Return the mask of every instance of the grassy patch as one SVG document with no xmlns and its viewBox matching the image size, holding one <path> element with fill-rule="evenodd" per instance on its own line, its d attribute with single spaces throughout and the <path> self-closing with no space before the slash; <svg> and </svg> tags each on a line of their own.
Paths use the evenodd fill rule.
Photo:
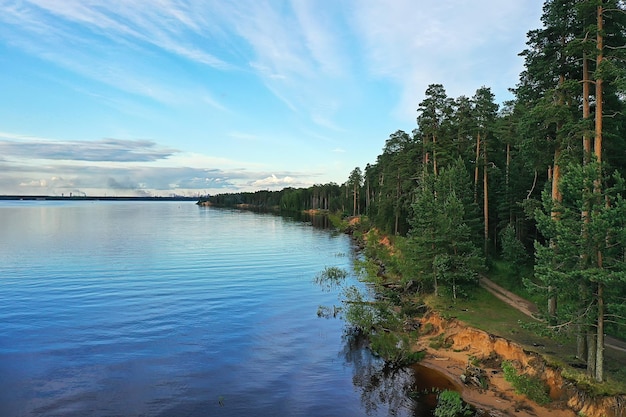
<svg viewBox="0 0 626 417">
<path fill-rule="evenodd" d="M 478 288 L 466 299 L 458 299 L 454 302 L 451 298 L 441 296 L 439 297 L 431 296 L 427 298 L 427 303 L 434 309 L 447 318 L 456 318 L 471 326 L 502 337 L 509 337 L 524 331 L 518 324 L 523 323 L 533 320 L 520 312 L 510 307 L 505 303 L 494 296 L 483 288 Z"/>
<path fill-rule="evenodd" d="M 539 323 L 506 304 L 483 288 L 477 288 L 468 299 L 453 301 L 449 298 L 431 296 L 426 299 L 429 306 L 440 313 L 445 318 L 455 318 L 470 326 L 517 343 L 521 345 L 528 350 L 533 351 L 549 359 L 553 357 L 558 357 L 562 363 L 575 355 L 575 343 L 571 341 L 565 341 L 561 338 L 557 340 L 543 336 L 534 331 L 534 326 Z"/>
<path fill-rule="evenodd" d="M 440 349 L 447 349 L 451 348 L 452 344 L 450 341 L 446 341 L 446 339 L 445 334 L 441 334 L 431 339 L 429 345 L 431 348 L 439 350 Z"/>
<path fill-rule="evenodd" d="M 506 289 L 523 298 L 531 301 L 537 304 L 543 302 L 537 294 L 530 293 L 523 282 L 523 278 L 530 279 L 533 275 L 533 270 L 531 266 L 524 267 L 517 273 L 509 263 L 501 260 L 493 260 L 491 266 L 489 273 L 489 279 Z"/>
</svg>

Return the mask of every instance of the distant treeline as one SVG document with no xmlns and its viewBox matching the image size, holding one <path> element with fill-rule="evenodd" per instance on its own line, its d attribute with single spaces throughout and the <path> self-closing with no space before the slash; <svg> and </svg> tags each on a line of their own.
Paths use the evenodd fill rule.
<svg viewBox="0 0 626 417">
<path fill-rule="evenodd" d="M 223 207 L 232 207 L 243 206 L 254 209 L 273 211 L 290 212 L 309 210 L 325 210 L 333 212 L 343 211 L 347 205 L 348 191 L 345 185 L 341 186 L 334 183 L 317 185 L 307 188 L 285 188 L 279 191 L 264 190 L 253 192 L 230 193 L 218 194 L 201 198 L 199 204 L 207 202 L 212 205 Z"/>
</svg>

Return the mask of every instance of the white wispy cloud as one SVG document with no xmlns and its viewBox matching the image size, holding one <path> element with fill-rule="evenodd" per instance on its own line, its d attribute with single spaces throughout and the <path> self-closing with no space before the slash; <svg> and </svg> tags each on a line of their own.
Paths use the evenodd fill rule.
<svg viewBox="0 0 626 417">
<path fill-rule="evenodd" d="M 5 158 L 18 159 L 36 159 L 102 162 L 102 161 L 117 162 L 150 162 L 165 159 L 177 152 L 177 150 L 160 148 L 153 141 L 145 140 L 123 140 L 111 138 L 107 138 L 94 141 L 69 141 L 22 137 L 14 134 L 0 134 L 0 152 Z"/>
<path fill-rule="evenodd" d="M 261 188 L 274 189 L 280 189 L 288 187 L 305 187 L 313 184 L 288 176 L 278 177 L 274 174 L 269 176 L 264 178 L 249 182 L 249 185 L 255 189 Z"/>
<path fill-rule="evenodd" d="M 451 96 L 472 95 L 475 90 L 483 85 L 492 86 L 501 92 L 513 86 L 522 60 L 515 57 L 523 48 L 525 32 L 538 23 L 542 1 L 514 1 L 484 0 L 469 2 L 458 0 L 443 0 L 418 6 L 411 0 L 399 0 L 391 2 L 381 2 L 374 0 L 355 1 L 353 22 L 355 30 L 362 41 L 363 53 L 370 71 L 377 76 L 393 80 L 400 86 L 402 92 L 397 111 L 411 117 L 427 85 L 433 83 L 442 83 Z"/>
<path fill-rule="evenodd" d="M 159 1 L 139 0 L 132 1 L 118 0 L 105 1 L 95 0 L 66 0 L 62 1 L 36 0 L 27 1 L 50 14 L 48 27 L 54 27 L 64 23 L 79 24 L 85 29 L 120 43 L 129 41 L 135 45 L 138 40 L 142 43 L 151 44 L 157 47 L 207 65 L 223 69 L 233 68 L 230 64 L 205 49 L 197 48 L 189 37 L 189 32 L 197 33 L 208 41 L 205 45 L 211 45 L 211 36 L 216 34 L 214 28 L 218 25 L 212 25 L 206 19 L 207 13 L 198 13 L 201 9 L 196 2 Z M 46 22 L 45 15 L 41 21 Z"/>
<path fill-rule="evenodd" d="M 303 42 L 306 46 L 310 56 L 316 62 L 316 67 L 323 73 L 333 76 L 345 76 L 350 70 L 351 64 L 346 51 L 346 46 L 342 36 L 337 30 L 338 25 L 342 24 L 340 20 L 344 15 L 336 13 L 337 7 L 320 7 L 319 2 L 307 0 L 293 0 L 291 2 L 299 28 L 302 33 Z"/>
<path fill-rule="evenodd" d="M 160 85 L 162 78 L 150 78 L 150 71 L 128 54 L 124 67 L 112 64 L 116 50 L 108 42 L 113 41 L 122 50 L 138 50 L 142 56 L 150 56 L 149 48 L 154 47 L 183 58 L 219 70 L 241 70 L 244 62 L 261 78 L 269 90 L 294 111 L 307 112 L 309 104 L 317 106 L 329 98 L 342 105 L 346 86 L 357 71 L 396 83 L 402 91 L 398 107 L 413 112 L 418 98 L 429 83 L 442 82 L 453 95 L 467 93 L 468 84 L 474 88 L 495 83 L 501 88 L 512 87 L 510 77 L 522 66 L 500 56 L 503 52 L 515 56 L 523 44 L 523 35 L 540 14 L 541 0 L 514 1 L 482 0 L 472 2 L 445 0 L 418 5 L 412 0 L 381 1 L 377 0 L 353 0 L 322 6 L 314 0 L 295 0 L 280 3 L 264 0 L 244 0 L 227 4 L 219 1 L 129 0 L 29 0 L 19 3 L 2 0 L 3 12 L 0 18 L 11 26 L 18 26 L 31 36 L 13 35 L 8 27 L 3 34 L 42 57 L 85 76 L 130 92 L 166 102 L 173 100 L 170 86 Z M 311 113 L 318 120 L 331 121 L 338 111 L 329 109 L 323 116 Z M 225 107 L 212 99 L 214 107 Z M 512 28 L 524 28 L 517 32 L 512 32 Z M 503 61 L 514 67 L 503 67 Z"/>
<path fill-rule="evenodd" d="M 194 81 L 195 85 L 186 86 L 178 77 L 167 76 L 167 58 L 153 54 L 152 47 L 195 63 L 205 65 L 217 70 L 233 70 L 235 66 L 214 54 L 210 49 L 214 43 L 212 26 L 196 13 L 197 5 L 166 1 L 128 1 L 66 0 L 62 1 L 30 0 L 16 5 L 4 0 L 0 4 L 3 8 L 0 20 L 6 23 L 0 32 L 10 43 L 34 55 L 84 77 L 113 87 L 119 90 L 164 103 L 176 103 L 182 97 L 188 97 L 200 87 L 206 91 L 207 87 L 200 81 Z M 206 101 L 215 108 L 226 109 L 207 92 Z"/>
</svg>

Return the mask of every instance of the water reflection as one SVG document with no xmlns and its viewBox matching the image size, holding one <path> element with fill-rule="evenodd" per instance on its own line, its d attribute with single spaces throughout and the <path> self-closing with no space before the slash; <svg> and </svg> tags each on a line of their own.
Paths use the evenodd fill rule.
<svg viewBox="0 0 626 417">
<path fill-rule="evenodd" d="M 362 333 L 347 330 L 343 337 L 345 345 L 342 354 L 347 364 L 350 364 L 353 370 L 353 384 L 360 392 L 362 404 L 368 415 L 409 416 L 432 417 L 437 403 L 437 394 L 444 390 L 458 390 L 458 385 L 439 372 L 418 364 L 401 368 L 389 366 L 381 358 L 374 356 L 368 348 L 368 341 Z"/>
<path fill-rule="evenodd" d="M 282 216 L 293 220 L 299 222 L 305 222 L 310 224 L 314 227 L 322 229 L 330 229 L 334 228 L 327 214 L 320 213 L 320 214 L 305 212 L 293 212 Z"/>
</svg>

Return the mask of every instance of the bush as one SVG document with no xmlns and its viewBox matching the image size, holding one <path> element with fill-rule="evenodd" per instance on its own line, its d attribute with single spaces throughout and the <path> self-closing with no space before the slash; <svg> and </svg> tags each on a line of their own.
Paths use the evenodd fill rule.
<svg viewBox="0 0 626 417">
<path fill-rule="evenodd" d="M 516 392 L 516 393 L 524 395 L 542 406 L 550 402 L 549 392 L 549 388 L 543 381 L 538 378 L 519 373 L 509 361 L 502 362 L 502 367 L 505 379 L 512 384 Z"/>
<path fill-rule="evenodd" d="M 475 415 L 475 413 L 469 405 L 465 403 L 457 392 L 446 390 L 440 393 L 438 397 L 438 403 L 434 413 L 435 417 L 471 417 Z"/>
<path fill-rule="evenodd" d="M 393 367 L 404 367 L 419 362 L 426 354 L 422 351 L 412 351 L 409 337 L 405 335 L 400 335 L 393 333 L 381 332 L 383 333 L 370 334 L 370 347 L 373 352 L 382 358 Z"/>
</svg>

